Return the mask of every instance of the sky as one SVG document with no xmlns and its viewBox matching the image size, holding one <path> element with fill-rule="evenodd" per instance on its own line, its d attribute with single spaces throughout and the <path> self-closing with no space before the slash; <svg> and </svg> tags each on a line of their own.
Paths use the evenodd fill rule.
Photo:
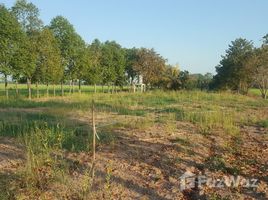
<svg viewBox="0 0 268 200">
<path fill-rule="evenodd" d="M 256 46 L 260 46 L 262 37 L 268 33 L 268 28 L 267 24 L 268 16 L 268 0 L 93 0 L 31 0 L 40 10 L 40 16 L 43 21 L 47 25 L 54 16 L 61 15 L 67 18 L 74 26 L 76 30 L 88 44 L 97 37 L 100 41 L 114 40 L 126 48 L 139 47 L 153 48 L 160 54 L 167 59 L 169 64 L 179 64 L 181 70 L 187 70 L 193 73 L 204 73 L 208 72 L 215 73 L 215 68 L 231 41 L 237 38 L 242 37 L 253 41 Z M 0 0 L 0 2 L 10 7 L 14 4 L 15 0 Z"/>
</svg>

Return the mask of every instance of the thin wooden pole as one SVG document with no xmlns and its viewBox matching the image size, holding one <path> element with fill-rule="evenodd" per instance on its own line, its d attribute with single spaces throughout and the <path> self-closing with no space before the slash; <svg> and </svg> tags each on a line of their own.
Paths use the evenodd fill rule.
<svg viewBox="0 0 268 200">
<path fill-rule="evenodd" d="M 93 137 L 92 148 L 93 146 L 92 152 L 93 150 L 92 162 L 92 166 L 90 171 L 91 171 L 92 180 L 92 184 L 94 180 L 94 171 L 96 156 L 96 134 L 95 119 L 94 103 L 94 100 L 92 100 L 92 123 Z"/>
</svg>

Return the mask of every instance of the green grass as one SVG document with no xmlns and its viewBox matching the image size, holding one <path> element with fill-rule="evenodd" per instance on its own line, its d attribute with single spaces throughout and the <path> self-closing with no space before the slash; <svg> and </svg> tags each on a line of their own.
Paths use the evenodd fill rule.
<svg viewBox="0 0 268 200">
<path fill-rule="evenodd" d="M 257 125 L 258 125 L 264 128 L 268 128 L 268 119 L 264 120 L 262 120 L 257 123 Z"/>
</svg>

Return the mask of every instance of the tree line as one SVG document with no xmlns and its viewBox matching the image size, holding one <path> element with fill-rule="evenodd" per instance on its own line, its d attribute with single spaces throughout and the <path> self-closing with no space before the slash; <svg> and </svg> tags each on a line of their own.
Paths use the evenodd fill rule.
<svg viewBox="0 0 268 200">
<path fill-rule="evenodd" d="M 105 85 L 113 87 L 122 87 L 126 84 L 132 84 L 137 80 L 139 76 L 143 76 L 143 83 L 150 87 L 165 88 L 183 88 L 186 76 L 179 78 L 181 74 L 179 70 L 178 66 L 172 66 L 167 64 L 167 60 L 157 53 L 154 49 L 140 48 L 134 48 L 128 49 L 113 41 L 100 42 L 97 38 L 91 44 L 87 44 L 75 30 L 73 26 L 67 19 L 62 16 L 55 16 L 48 25 L 44 25 L 42 21 L 39 17 L 39 9 L 33 4 L 24 0 L 17 0 L 13 6 L 9 9 L 0 4 L 0 42 L 1 46 L 0 51 L 0 73 L 4 76 L 6 93 L 8 94 L 7 85 L 9 76 L 16 82 L 16 92 L 18 93 L 17 82 L 27 82 L 29 97 L 31 99 L 32 84 L 36 84 L 37 95 L 39 95 L 38 85 L 42 83 L 47 85 L 47 94 L 49 85 L 53 85 L 55 95 L 55 85 L 59 84 L 63 85 L 69 82 L 71 91 L 75 82 L 78 82 L 80 92 L 82 83 L 97 85 Z M 62 86 L 62 94 L 64 93 Z"/>
<path fill-rule="evenodd" d="M 37 97 L 39 94 L 39 84 L 45 84 L 47 87 L 47 96 L 49 93 L 49 85 L 53 86 L 54 96 L 55 94 L 55 85 L 60 84 L 62 93 L 64 95 L 63 84 L 70 84 L 69 93 L 73 92 L 75 83 L 79 84 L 79 91 L 81 91 L 81 84 L 88 84 L 95 85 L 96 92 L 96 85 L 121 88 L 125 85 L 132 85 L 142 76 L 144 85 L 145 84 L 150 88 L 158 88 L 178 90 L 183 89 L 220 90 L 232 90 L 246 95 L 250 87 L 258 87 L 264 99 L 267 97 L 268 79 L 268 34 L 264 37 L 262 46 L 258 48 L 253 46 L 253 42 L 240 38 L 232 42 L 216 69 L 216 74 L 214 77 L 210 72 L 204 75 L 200 74 L 191 74 L 187 71 L 180 71 L 177 65 L 173 66 L 168 64 L 166 59 L 164 58 L 153 49 L 141 48 L 125 48 L 114 41 L 110 41 L 102 42 L 96 39 L 88 45 L 76 31 L 71 23 L 67 19 L 62 16 L 55 16 L 47 26 L 40 20 L 39 9 L 33 4 L 24 0 L 17 0 L 13 6 L 9 9 L 0 4 L 0 73 L 4 78 L 6 95 L 8 96 L 8 78 L 11 77 L 16 84 L 16 94 L 18 94 L 18 89 L 17 84 L 20 82 L 27 83 L 28 93 L 30 99 L 32 95 L 32 84 L 35 84 Z"/>
</svg>

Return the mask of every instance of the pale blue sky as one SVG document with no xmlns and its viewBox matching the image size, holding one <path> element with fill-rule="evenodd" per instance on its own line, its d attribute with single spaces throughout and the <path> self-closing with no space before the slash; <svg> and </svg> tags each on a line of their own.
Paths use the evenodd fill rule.
<svg viewBox="0 0 268 200">
<path fill-rule="evenodd" d="M 125 47 L 142 47 L 153 48 L 167 59 L 172 64 L 178 63 L 183 70 L 188 70 L 193 73 L 214 72 L 214 68 L 219 62 L 226 49 L 231 41 L 239 37 L 244 37 L 253 41 L 256 45 L 260 45 L 261 38 L 268 33 L 268 28 L 267 24 L 268 18 L 268 0 L 94 0 L 32 0 L 32 2 L 39 7 L 43 21 L 48 24 L 53 17 L 57 15 L 63 15 L 73 24 L 79 34 L 89 43 L 96 37 L 102 41 L 109 40 L 115 40 Z M 13 6 L 14 0 L 0 0 L 0 3 L 4 3 L 8 7 Z"/>
</svg>

